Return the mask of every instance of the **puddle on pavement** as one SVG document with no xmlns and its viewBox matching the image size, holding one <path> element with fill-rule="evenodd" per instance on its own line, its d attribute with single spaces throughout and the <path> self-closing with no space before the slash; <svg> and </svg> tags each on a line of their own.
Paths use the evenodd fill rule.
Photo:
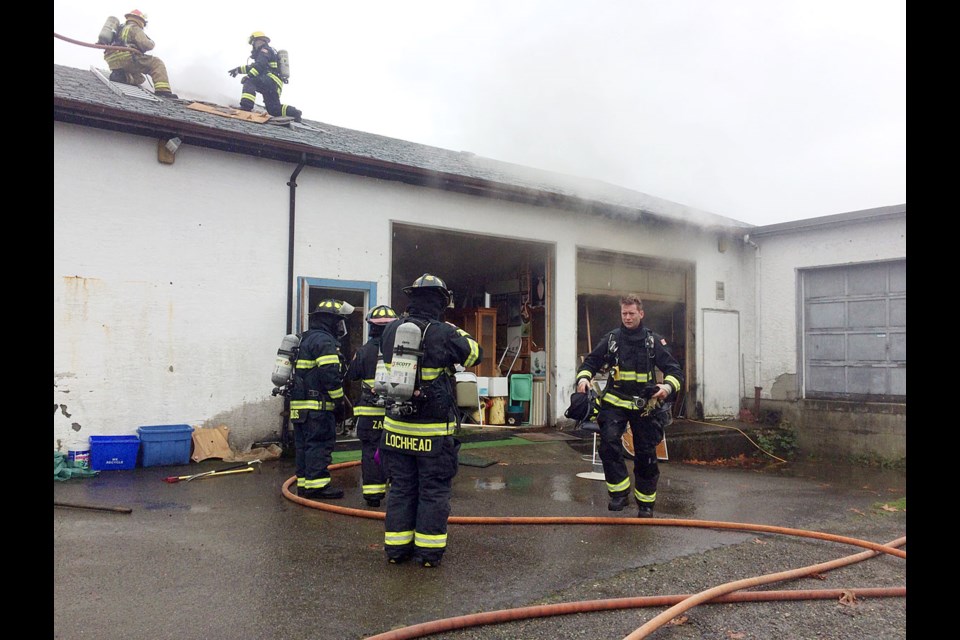
<svg viewBox="0 0 960 640">
<path fill-rule="evenodd" d="M 770 465 L 757 469 L 760 473 L 790 477 L 803 478 L 841 487 L 872 490 L 890 493 L 906 493 L 906 469 L 890 469 L 826 460 L 802 460 Z"/>
<path fill-rule="evenodd" d="M 757 461 L 756 466 L 743 466 L 742 468 L 765 474 L 807 479 L 842 487 L 873 490 L 887 493 L 906 492 L 906 470 L 875 467 L 839 460 L 822 460 L 804 459 L 785 463 Z M 592 451 L 592 444 L 589 440 L 567 442 L 570 447 L 588 458 Z M 717 467 L 737 468 L 742 465 L 718 463 Z M 686 464 L 680 460 L 671 460 L 660 464 Z M 628 467 L 632 470 L 632 462 L 628 462 Z M 711 466 L 710 462 L 700 466 Z"/>
</svg>

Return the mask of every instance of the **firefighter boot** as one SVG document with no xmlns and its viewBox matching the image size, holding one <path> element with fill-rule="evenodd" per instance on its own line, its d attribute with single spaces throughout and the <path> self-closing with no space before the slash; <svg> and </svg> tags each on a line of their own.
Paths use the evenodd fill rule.
<svg viewBox="0 0 960 640">
<path fill-rule="evenodd" d="M 388 551 L 387 558 L 387 562 L 390 564 L 401 564 L 406 562 L 410 560 L 413 554 L 408 550 L 403 550 L 401 551 L 394 551 L 392 556 Z"/>
<path fill-rule="evenodd" d="M 435 558 L 426 558 L 419 556 L 414 556 L 415 561 L 420 567 L 425 568 L 437 568 L 440 566 L 441 560 L 439 557 Z"/>
<path fill-rule="evenodd" d="M 123 83 L 127 83 L 126 75 L 124 71 L 120 69 L 116 69 L 111 71 L 109 78 L 110 81 Z"/>
<path fill-rule="evenodd" d="M 621 511 L 627 506 L 629 499 L 627 494 L 612 496 L 609 502 L 608 506 L 608 510 L 613 511 Z"/>
<path fill-rule="evenodd" d="M 638 503 L 638 511 L 637 518 L 653 518 L 653 509 L 654 505 L 653 501 L 648 503 Z"/>
<path fill-rule="evenodd" d="M 320 489 L 315 489 L 305 490 L 299 493 L 301 496 L 308 499 L 336 499 L 344 497 L 344 490 L 328 485 Z"/>
<path fill-rule="evenodd" d="M 383 494 L 378 494 L 376 495 L 372 495 L 364 496 L 364 499 L 367 506 L 374 508 L 379 507 L 384 496 Z"/>
</svg>

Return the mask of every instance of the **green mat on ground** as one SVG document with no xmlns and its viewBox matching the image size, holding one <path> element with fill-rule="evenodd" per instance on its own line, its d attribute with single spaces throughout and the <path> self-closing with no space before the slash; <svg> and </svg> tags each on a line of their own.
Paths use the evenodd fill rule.
<svg viewBox="0 0 960 640">
<path fill-rule="evenodd" d="M 466 453 L 460 452 L 458 458 L 460 465 L 483 468 L 496 464 L 499 461 L 492 460 Z"/>
<path fill-rule="evenodd" d="M 478 466 L 485 467 L 496 462 L 483 461 L 488 464 L 471 464 L 463 461 L 464 457 L 463 450 L 470 449 L 495 447 L 525 445 L 538 444 L 539 442 L 526 439 L 522 437 L 512 436 L 506 439 L 471 442 L 464 442 L 461 447 L 460 462 L 468 466 Z M 359 450 L 335 451 L 332 455 L 332 462 L 337 463 L 348 462 L 360 460 L 361 454 Z M 546 442 L 556 441 L 555 439 L 551 439 Z M 481 457 L 476 460 L 483 460 Z"/>
</svg>

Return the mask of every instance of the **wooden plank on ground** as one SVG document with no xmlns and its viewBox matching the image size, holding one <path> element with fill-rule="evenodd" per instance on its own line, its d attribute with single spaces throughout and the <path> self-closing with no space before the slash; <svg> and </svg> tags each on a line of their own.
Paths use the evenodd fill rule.
<svg viewBox="0 0 960 640">
<path fill-rule="evenodd" d="M 194 102 L 188 105 L 188 108 L 226 117 L 261 123 L 266 122 L 271 119 L 271 115 L 247 111 L 218 105 L 214 105 L 202 102 Z"/>
</svg>

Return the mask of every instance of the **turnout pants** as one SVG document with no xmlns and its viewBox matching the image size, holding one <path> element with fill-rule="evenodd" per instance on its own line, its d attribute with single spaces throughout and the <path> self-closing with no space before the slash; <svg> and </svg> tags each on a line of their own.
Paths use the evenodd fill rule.
<svg viewBox="0 0 960 640">
<path fill-rule="evenodd" d="M 655 500 L 659 474 L 656 447 L 663 438 L 664 432 L 659 419 L 653 415 L 641 416 L 641 410 L 629 411 L 618 407 L 602 406 L 597 419 L 600 430 L 600 444 L 598 452 L 602 462 L 609 497 L 628 495 L 630 488 L 630 482 L 621 439 L 629 423 L 633 436 L 634 458 L 634 496 L 638 504 L 651 504 Z"/>
<path fill-rule="evenodd" d="M 390 479 L 390 489 L 385 518 L 385 552 L 388 559 L 402 561 L 411 557 L 432 562 L 439 562 L 447 547 L 447 522 L 450 512 L 450 499 L 453 479 L 458 471 L 458 454 L 461 443 L 453 436 L 436 437 L 437 451 L 432 455 L 414 455 L 393 449 L 381 448 L 387 474 Z"/>
<path fill-rule="evenodd" d="M 151 76 L 155 91 L 164 92 L 171 92 L 170 82 L 165 65 L 160 59 L 148 54 L 142 54 L 136 55 L 129 52 L 109 52 L 105 58 L 111 71 L 119 70 L 125 72 L 125 83 L 138 86 L 145 82 L 144 74 Z"/>
<path fill-rule="evenodd" d="M 287 116 L 295 118 L 303 114 L 300 110 L 292 106 L 282 104 L 280 98 L 282 88 L 279 79 L 275 80 L 270 76 L 265 77 L 259 76 L 255 77 L 247 75 L 242 79 L 242 93 L 240 103 L 241 110 L 252 111 L 255 103 L 256 94 L 260 93 L 263 97 L 264 105 L 269 115 L 276 117 Z"/>
<path fill-rule="evenodd" d="M 328 468 L 332 461 L 332 453 L 336 444 L 336 420 L 332 411 L 308 411 L 306 419 L 300 423 L 294 423 L 295 450 L 295 460 L 298 490 L 321 489 L 329 485 L 331 478 Z"/>
<path fill-rule="evenodd" d="M 361 461 L 362 491 L 364 499 L 381 499 L 385 496 L 387 485 L 383 466 L 375 460 L 375 455 L 378 448 L 383 427 L 383 416 L 358 416 L 356 426 L 357 436 L 361 445 Z"/>
</svg>

